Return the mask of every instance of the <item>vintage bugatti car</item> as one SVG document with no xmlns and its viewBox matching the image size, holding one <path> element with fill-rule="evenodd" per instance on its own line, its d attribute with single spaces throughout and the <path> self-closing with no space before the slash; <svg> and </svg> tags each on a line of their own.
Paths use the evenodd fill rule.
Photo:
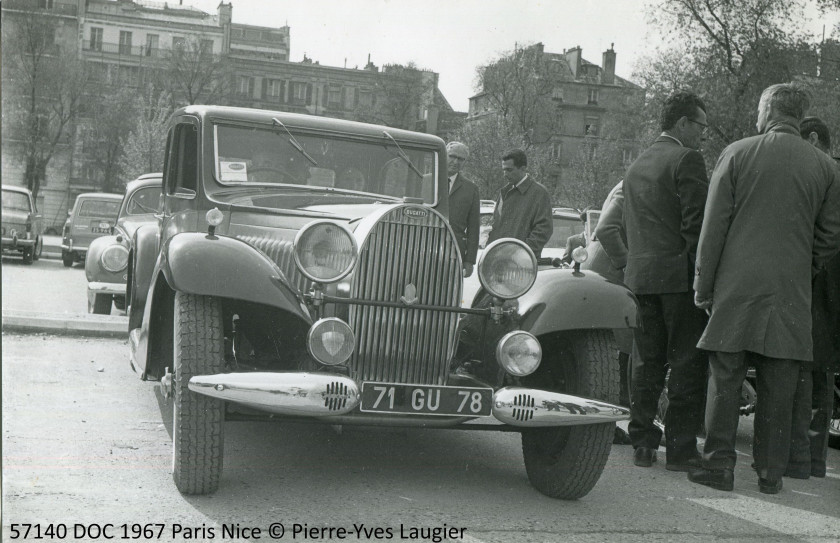
<svg viewBox="0 0 840 543">
<path fill-rule="evenodd" d="M 96 238 L 90 243 L 85 261 L 85 271 L 87 282 L 88 313 L 109 314 L 113 305 L 119 310 L 124 310 L 127 275 L 127 267 L 130 242 L 136 229 L 145 224 L 156 224 L 160 210 L 161 196 L 161 173 L 143 174 L 127 184 L 115 225 L 111 234 Z"/>
<path fill-rule="evenodd" d="M 615 422 L 627 419 L 627 411 L 617 405 L 619 378 L 611 330 L 636 326 L 637 305 L 629 290 L 598 275 L 539 265 L 532 252 L 519 240 L 499 239 L 486 248 L 476 268 L 483 287 L 471 308 L 461 308 L 462 261 L 449 223 L 445 146 L 437 136 L 347 121 L 259 110 L 192 105 L 175 112 L 170 120 L 163 175 L 163 209 L 160 223 L 138 227 L 130 247 L 128 293 L 131 364 L 143 379 L 159 381 L 163 396 L 173 399 L 173 477 L 181 493 L 213 493 L 221 482 L 225 421 L 265 419 L 331 424 L 507 430 L 521 432 L 526 470 L 532 485 L 551 497 L 572 499 L 585 495 L 597 482 L 609 455 Z"/>
</svg>

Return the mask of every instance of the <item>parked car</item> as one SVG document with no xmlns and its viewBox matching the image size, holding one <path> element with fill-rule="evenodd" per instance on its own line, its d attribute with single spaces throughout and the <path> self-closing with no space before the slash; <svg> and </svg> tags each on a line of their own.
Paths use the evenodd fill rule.
<svg viewBox="0 0 840 543">
<path fill-rule="evenodd" d="M 161 204 L 161 173 L 144 174 L 128 184 L 120 206 L 116 223 L 111 234 L 96 238 L 90 244 L 85 261 L 85 271 L 88 284 L 87 288 L 88 312 L 99 314 L 110 314 L 112 303 L 119 310 L 125 310 L 125 300 L 128 257 L 130 250 L 130 242 L 136 229 L 145 224 L 156 224 Z"/>
<path fill-rule="evenodd" d="M 182 494 L 215 492 L 221 480 L 226 421 L 268 419 L 328 424 L 479 429 L 521 432 L 526 470 L 533 486 L 550 497 L 572 499 L 585 495 L 597 482 L 608 458 L 616 421 L 628 419 L 628 411 L 616 405 L 620 381 L 613 355 L 611 329 L 637 325 L 637 305 L 628 290 L 599 276 L 538 265 L 533 253 L 520 241 L 505 238 L 488 245 L 476 267 L 485 292 L 471 308 L 461 308 L 462 264 L 455 237 L 447 222 L 448 192 L 445 144 L 437 136 L 322 117 L 229 107 L 191 106 L 177 110 L 169 121 L 163 178 L 163 202 L 161 222 L 137 228 L 131 246 L 127 293 L 131 363 L 142 379 L 159 381 L 162 395 L 173 402 L 173 478 Z"/>
<path fill-rule="evenodd" d="M 2 224 L 1 229 L 3 254 L 17 254 L 21 255 L 25 264 L 29 264 L 40 258 L 43 246 L 42 233 L 42 215 L 38 213 L 35 201 L 30 191 L 23 187 L 7 185 L 2 185 Z"/>
<path fill-rule="evenodd" d="M 70 267 L 76 262 L 85 260 L 90 243 L 96 238 L 110 234 L 116 221 L 123 195 L 104 193 L 84 193 L 77 196 L 74 207 L 69 211 L 69 215 L 64 227 L 62 237 L 62 260 L 65 267 Z"/>
</svg>

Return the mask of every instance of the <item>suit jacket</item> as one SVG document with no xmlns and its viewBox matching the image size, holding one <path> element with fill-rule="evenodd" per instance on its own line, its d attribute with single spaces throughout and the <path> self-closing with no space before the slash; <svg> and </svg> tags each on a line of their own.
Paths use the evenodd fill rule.
<svg viewBox="0 0 840 543">
<path fill-rule="evenodd" d="M 768 357 L 806 361 L 812 360 L 812 321 L 811 317 L 812 267 L 822 267 L 840 247 L 840 175 L 829 157 L 801 138 L 797 126 L 775 121 L 764 134 L 743 139 L 728 146 L 720 156 L 712 177 L 697 257 L 697 275 L 693 284 L 699 297 L 712 300 L 710 320 L 697 346 L 703 349 L 727 352 L 751 351 Z"/>
<path fill-rule="evenodd" d="M 471 263 L 475 265 L 479 241 L 480 221 L 479 208 L 480 204 L 478 187 L 461 173 L 455 176 L 449 198 L 449 222 L 455 234 L 464 263 Z"/>
<path fill-rule="evenodd" d="M 623 182 L 619 182 L 611 191 L 604 203 L 601 214 L 594 235 L 595 239 L 599 242 L 600 252 L 609 257 L 610 267 L 599 264 L 607 273 L 597 270 L 601 274 L 621 282 L 624 282 L 624 269 L 627 263 L 627 241 L 624 226 L 624 207 Z M 601 254 L 589 256 L 592 260 L 604 258 Z"/>
<path fill-rule="evenodd" d="M 529 246 L 537 258 L 541 256 L 541 251 L 550 238 L 553 232 L 553 221 L 550 195 L 545 187 L 537 182 L 529 175 L 527 179 L 522 182 L 520 186 L 512 188 L 508 183 L 497 193 L 492 229 L 488 238 L 488 244 L 498 239 L 508 237 L 514 238 L 524 242 Z"/>
<path fill-rule="evenodd" d="M 708 188 L 708 180 L 702 155 L 696 150 L 685 147 L 669 136 L 661 135 L 629 167 L 623 183 L 624 205 L 624 222 L 627 241 L 627 264 L 625 270 L 625 284 L 636 294 L 657 294 L 691 292 L 696 250 Z"/>
</svg>

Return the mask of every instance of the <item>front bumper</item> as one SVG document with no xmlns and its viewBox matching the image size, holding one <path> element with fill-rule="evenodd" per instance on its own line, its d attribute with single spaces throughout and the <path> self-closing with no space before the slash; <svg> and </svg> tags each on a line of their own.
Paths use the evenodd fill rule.
<svg viewBox="0 0 840 543">
<path fill-rule="evenodd" d="M 14 237 L 2 237 L 2 250 L 13 250 L 30 247 L 35 247 L 36 239 L 29 239 Z"/>
<path fill-rule="evenodd" d="M 255 372 L 251 373 L 233 373 L 195 376 L 190 379 L 188 386 L 191 391 L 226 401 L 232 402 L 262 411 L 291 416 L 341 418 L 341 423 L 348 422 L 348 417 L 339 417 L 355 411 L 361 402 L 360 386 L 352 379 L 341 375 L 299 372 L 281 372 L 273 373 Z M 516 387 L 507 387 L 494 391 L 492 413 L 489 417 L 468 418 L 453 416 L 449 425 L 454 426 L 469 420 L 480 425 L 506 425 L 518 427 L 568 426 L 615 422 L 629 419 L 629 409 L 596 400 L 541 390 Z M 410 414 L 387 414 L 394 425 L 401 425 L 400 421 L 419 416 Z M 352 414 L 362 424 L 367 415 L 357 412 Z"/>
<path fill-rule="evenodd" d="M 126 293 L 126 283 L 90 282 L 88 282 L 88 294 L 98 294 L 117 295 L 124 296 Z"/>
</svg>

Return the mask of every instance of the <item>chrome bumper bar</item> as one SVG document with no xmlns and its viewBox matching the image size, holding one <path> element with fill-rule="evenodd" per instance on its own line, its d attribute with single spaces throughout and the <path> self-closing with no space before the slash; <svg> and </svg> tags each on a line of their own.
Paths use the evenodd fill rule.
<svg viewBox="0 0 840 543">
<path fill-rule="evenodd" d="M 187 385 L 191 391 L 226 401 L 237 403 L 255 409 L 283 415 L 320 417 L 347 415 L 356 409 L 361 400 L 360 387 L 353 379 L 340 375 L 300 372 L 255 372 L 193 376 Z M 492 424 L 494 420 L 511 426 L 525 427 L 569 426 L 615 422 L 629 419 L 629 409 L 599 401 L 570 395 L 527 388 L 509 387 L 495 391 L 491 416 L 474 419 L 476 423 Z M 406 414 L 385 414 L 393 421 L 414 417 Z M 465 423 L 464 417 L 453 416 L 452 426 Z M 360 423 L 366 415 L 357 417 Z"/>
<path fill-rule="evenodd" d="M 126 284 L 122 283 L 92 282 L 88 282 L 88 294 L 97 294 L 124 295 L 126 294 Z"/>
</svg>

